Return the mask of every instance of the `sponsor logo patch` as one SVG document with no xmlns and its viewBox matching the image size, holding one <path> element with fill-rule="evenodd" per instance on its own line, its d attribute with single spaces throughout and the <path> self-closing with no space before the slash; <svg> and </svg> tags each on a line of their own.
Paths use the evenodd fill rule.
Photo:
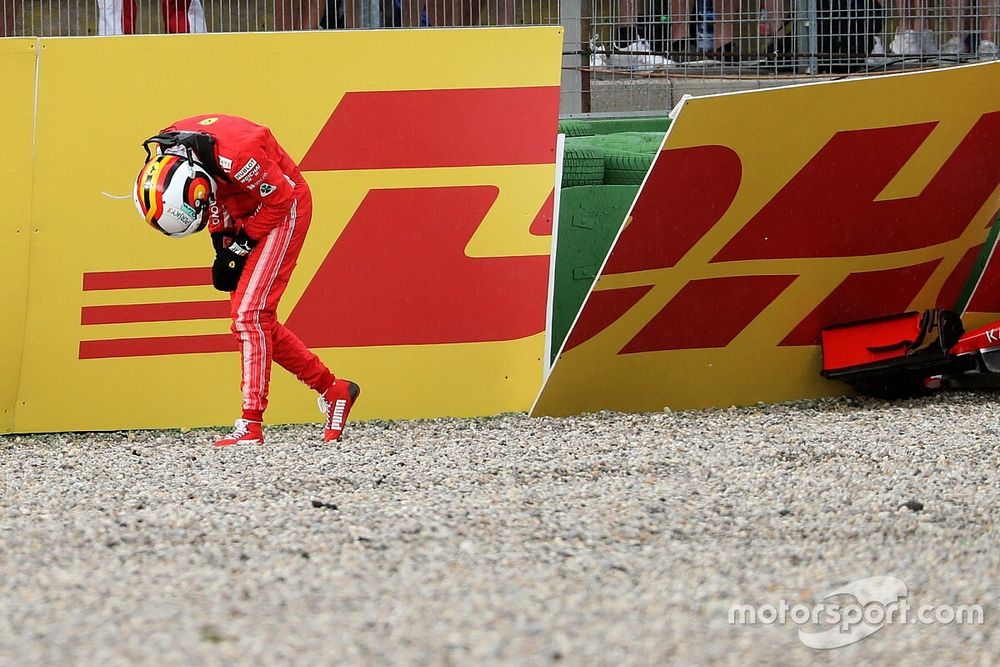
<svg viewBox="0 0 1000 667">
<path fill-rule="evenodd" d="M 259 172 L 260 168 L 258 163 L 252 158 L 235 174 L 235 178 L 239 181 L 244 183 L 248 181 Z"/>
<path fill-rule="evenodd" d="M 260 187 L 260 193 L 261 197 L 265 197 L 269 195 L 274 192 L 278 188 L 268 183 L 261 183 L 259 187 Z"/>
<path fill-rule="evenodd" d="M 194 216 L 188 213 L 185 209 L 191 209 L 187 205 L 183 205 L 185 208 L 180 208 L 169 206 L 164 206 L 164 214 L 170 217 L 174 217 L 184 224 L 191 224 L 194 220 Z"/>
<path fill-rule="evenodd" d="M 229 158 L 220 155 L 219 160 L 219 164 L 222 169 L 227 172 L 231 171 L 232 165 L 232 160 Z"/>
</svg>

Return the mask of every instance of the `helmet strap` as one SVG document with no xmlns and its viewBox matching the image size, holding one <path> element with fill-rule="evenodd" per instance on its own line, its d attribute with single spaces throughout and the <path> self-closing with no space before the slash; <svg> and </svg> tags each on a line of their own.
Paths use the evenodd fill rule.
<svg viewBox="0 0 1000 667">
<path fill-rule="evenodd" d="M 213 177 L 226 182 L 230 179 L 217 163 L 215 153 L 215 139 L 211 135 L 201 132 L 179 131 L 167 131 L 149 138 L 142 143 L 147 156 L 147 161 L 154 157 L 151 146 L 155 146 L 157 155 L 163 154 L 166 150 L 179 147 L 183 149 L 187 160 L 202 167 Z"/>
</svg>

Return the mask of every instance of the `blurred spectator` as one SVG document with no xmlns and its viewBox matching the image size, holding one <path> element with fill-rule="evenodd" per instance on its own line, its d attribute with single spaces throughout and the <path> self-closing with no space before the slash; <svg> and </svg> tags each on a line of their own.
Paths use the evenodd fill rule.
<svg viewBox="0 0 1000 667">
<path fill-rule="evenodd" d="M 819 53 L 823 54 L 826 60 L 820 67 L 820 71 L 839 72 L 849 72 L 862 69 L 867 66 L 886 66 L 889 61 L 885 59 L 885 45 L 883 41 L 885 26 L 885 10 L 880 0 L 819 0 L 818 11 L 817 44 Z M 790 39 L 786 39 L 786 52 L 795 52 Z M 791 32 L 791 25 L 786 25 L 785 32 Z M 868 58 L 862 61 L 866 53 Z"/>
<path fill-rule="evenodd" d="M 651 53 L 652 47 L 647 35 L 640 30 L 638 22 L 638 0 L 618 0 L 618 10 L 612 30 L 610 54 L 605 53 L 603 49 L 595 48 L 599 53 L 599 58 L 591 60 L 597 65 L 631 69 L 648 70 L 675 64 L 670 59 Z"/>
<path fill-rule="evenodd" d="M 327 11 L 327 0 L 275 0 L 274 6 L 275 24 L 274 29 L 280 31 L 305 30 L 318 30 L 321 26 L 321 21 Z M 360 0 L 343 0 L 343 25 L 350 27 L 355 27 L 355 3 Z M 330 27 L 329 17 L 326 17 L 327 27 Z M 338 21 L 333 24 L 340 25 Z"/>
<path fill-rule="evenodd" d="M 485 7 L 485 17 L 481 17 L 483 25 L 492 25 L 501 26 L 514 25 L 516 21 L 516 16 L 514 0 L 487 0 Z M 529 8 L 525 7 L 525 13 L 528 14 Z"/>
<path fill-rule="evenodd" d="M 391 23 L 386 23 L 387 27 L 401 27 L 404 25 L 403 20 L 403 5 L 402 0 L 391 0 L 391 18 L 386 20 L 391 20 Z M 420 3 L 420 13 L 418 23 L 418 27 L 425 27 L 429 26 L 427 15 L 426 4 L 422 2 Z M 409 11 L 415 11 L 412 7 Z M 388 16 L 384 12 L 382 16 Z M 407 19 L 412 21 L 412 17 Z"/>
<path fill-rule="evenodd" d="M 692 45 L 700 51 L 729 53 L 734 49 L 733 38 L 734 26 L 738 20 L 740 8 L 738 0 L 669 0 L 670 40 L 668 51 L 672 53 L 682 53 L 692 51 Z M 635 0 L 619 0 L 621 16 L 625 16 L 625 5 L 635 6 Z M 619 40 L 629 34 L 630 30 L 623 31 L 619 27 Z M 764 0 L 768 2 L 780 3 L 780 0 Z M 688 41 L 694 38 L 693 45 Z"/>
<path fill-rule="evenodd" d="M 165 33 L 203 33 L 207 31 L 204 10 L 200 0 L 162 0 L 161 5 Z M 135 34 L 137 10 L 136 0 L 97 0 L 99 13 L 98 22 L 98 35 L 108 35 Z"/>
<path fill-rule="evenodd" d="M 776 42 L 786 37 L 790 37 L 789 29 L 787 25 L 783 0 L 761 0 L 758 15 L 758 36 L 767 42 Z"/>
<path fill-rule="evenodd" d="M 628 50 L 631 45 L 638 45 L 640 38 L 637 25 L 638 17 L 637 0 L 618 0 L 617 5 L 618 9 L 614 33 L 611 37 L 613 50 L 621 51 Z"/>
<path fill-rule="evenodd" d="M 402 27 L 433 26 L 439 27 L 462 26 L 474 26 L 479 24 L 479 0 L 401 0 L 401 17 Z"/>
<path fill-rule="evenodd" d="M 739 0 L 713 0 L 714 51 L 725 54 L 732 52 L 734 48 L 733 37 L 734 26 L 740 20 L 740 5 Z"/>
<path fill-rule="evenodd" d="M 941 54 L 956 55 L 967 53 L 974 48 L 980 57 L 993 58 L 997 56 L 996 30 L 997 26 L 997 0 L 978 0 L 978 16 L 963 16 L 963 3 L 959 0 L 947 0 L 947 30 L 953 35 L 941 48 Z M 978 44 L 974 43 L 974 38 L 978 38 Z"/>
<path fill-rule="evenodd" d="M 0 37 L 5 37 L 14 36 L 15 30 L 15 4 L 18 0 L 0 0 Z"/>
<path fill-rule="evenodd" d="M 935 33 L 931 30 L 928 18 L 928 11 L 927 0 L 896 0 L 896 5 L 900 18 L 894 37 L 890 43 L 890 53 L 898 55 L 919 55 L 938 52 L 938 43 Z"/>
<path fill-rule="evenodd" d="M 689 10 L 692 0 L 665 0 L 666 6 L 662 5 L 658 7 L 659 11 L 650 16 L 650 26 L 655 34 L 646 36 L 656 50 L 677 53 L 688 51 L 687 41 L 694 33 L 694 27 L 691 23 L 691 15 Z"/>
</svg>

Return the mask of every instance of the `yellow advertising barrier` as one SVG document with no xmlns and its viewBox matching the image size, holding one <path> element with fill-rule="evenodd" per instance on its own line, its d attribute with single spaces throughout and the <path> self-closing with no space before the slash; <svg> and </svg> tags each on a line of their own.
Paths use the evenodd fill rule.
<svg viewBox="0 0 1000 667">
<path fill-rule="evenodd" d="M 637 411 L 769 402 L 841 393 L 842 386 L 820 378 L 819 329 L 824 326 L 927 307 L 953 307 L 1000 203 L 1000 63 L 993 63 L 942 70 L 691 99 L 676 120 L 532 410 L 533 414 L 558 415 L 606 409 Z M 1000 312 L 1000 290 L 992 304 L 979 296 L 973 326 Z"/>
<path fill-rule="evenodd" d="M 177 240 L 159 236 L 143 223 L 131 204 L 101 195 L 129 193 L 144 156 L 139 143 L 176 119 L 206 112 L 240 115 L 270 127 L 301 168 L 313 191 L 315 214 L 299 263 L 278 313 L 338 374 L 358 381 L 365 391 L 354 415 L 360 419 L 480 415 L 527 409 L 540 384 L 562 37 L 560 28 L 388 31 L 41 40 L 32 217 L 38 232 L 32 239 L 25 347 L 13 430 L 21 432 L 221 425 L 239 415 L 239 366 L 223 296 L 208 285 L 212 251 L 206 234 Z M 319 421 L 312 393 L 278 368 L 272 376 L 270 423 Z"/>
<path fill-rule="evenodd" d="M 0 291 L 0 310 L 3 314 L 4 323 L 0 330 L 3 344 L 0 348 L 0 432 L 10 430 L 13 426 L 23 347 L 28 270 L 28 244 L 33 232 L 30 221 L 33 118 L 36 63 L 36 39 L 0 39 L 0 79 L 3 83 L 3 93 L 0 97 L 0 118 L 3 124 L 4 142 L 3 158 L 0 162 L 0 236 L 0 265 L 3 271 L 3 282 Z"/>
</svg>

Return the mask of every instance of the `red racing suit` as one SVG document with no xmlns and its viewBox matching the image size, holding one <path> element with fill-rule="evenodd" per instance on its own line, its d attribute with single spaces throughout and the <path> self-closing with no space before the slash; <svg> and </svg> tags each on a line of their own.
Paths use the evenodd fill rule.
<svg viewBox="0 0 1000 667">
<path fill-rule="evenodd" d="M 208 134 L 215 138 L 215 156 L 197 156 L 204 161 L 212 159 L 229 180 L 217 179 L 216 201 L 227 209 L 237 226 L 257 243 L 248 257 L 236 290 L 231 296 L 232 331 L 239 343 L 242 367 L 243 418 L 261 422 L 266 408 L 272 359 L 320 394 L 333 383 L 334 377 L 325 364 L 293 333 L 276 320 L 276 308 L 295 266 L 311 220 L 312 202 L 311 193 L 295 162 L 277 142 L 268 128 L 239 117 L 222 115 L 203 115 L 177 121 L 163 131 L 194 131 Z"/>
</svg>

